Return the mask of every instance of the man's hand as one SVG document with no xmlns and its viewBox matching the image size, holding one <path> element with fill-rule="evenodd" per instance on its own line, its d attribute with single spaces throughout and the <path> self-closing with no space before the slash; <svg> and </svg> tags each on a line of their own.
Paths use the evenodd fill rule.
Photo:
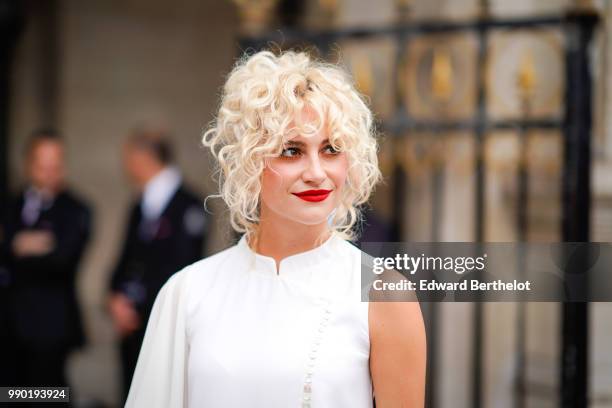
<svg viewBox="0 0 612 408">
<path fill-rule="evenodd" d="M 49 231 L 40 230 L 36 231 L 23 231 L 16 234 L 12 242 L 12 248 L 14 253 L 17 257 L 34 256 L 40 256 L 45 255 L 52 251 L 55 247 L 55 236 Z"/>
<path fill-rule="evenodd" d="M 119 293 L 114 293 L 110 298 L 108 303 L 109 309 L 115 325 L 116 329 L 122 337 L 126 336 L 138 329 L 141 325 L 141 320 L 130 299 L 123 294 Z"/>
</svg>

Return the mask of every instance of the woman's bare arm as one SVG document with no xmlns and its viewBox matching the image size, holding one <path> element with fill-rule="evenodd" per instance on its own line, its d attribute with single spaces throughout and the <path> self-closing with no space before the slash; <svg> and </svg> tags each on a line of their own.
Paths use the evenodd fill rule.
<svg viewBox="0 0 612 408">
<path fill-rule="evenodd" d="M 425 398 L 426 350 L 426 335 L 421 310 L 418 302 L 389 302 L 381 301 L 369 303 L 370 367 L 376 403 L 376 408 L 423 408 Z"/>
</svg>

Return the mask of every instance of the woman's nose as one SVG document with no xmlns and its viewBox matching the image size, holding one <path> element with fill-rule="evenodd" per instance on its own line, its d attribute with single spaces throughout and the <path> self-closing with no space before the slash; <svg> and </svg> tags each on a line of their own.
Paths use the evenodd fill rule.
<svg viewBox="0 0 612 408">
<path fill-rule="evenodd" d="M 313 155 L 308 158 L 307 166 L 303 172 L 302 177 L 305 182 L 312 182 L 318 184 L 325 180 L 326 176 L 326 173 L 322 165 L 320 158 L 316 155 Z"/>
</svg>

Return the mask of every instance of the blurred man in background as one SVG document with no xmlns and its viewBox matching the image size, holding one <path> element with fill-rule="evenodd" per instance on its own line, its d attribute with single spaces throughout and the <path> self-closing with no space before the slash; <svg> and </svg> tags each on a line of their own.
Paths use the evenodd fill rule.
<svg viewBox="0 0 612 408">
<path fill-rule="evenodd" d="M 52 130 L 41 130 L 33 133 L 26 147 L 26 170 L 28 185 L 5 205 L 2 224 L 3 236 L 1 248 L 4 269 L 2 280 L 6 297 L 4 301 L 4 340 L 7 354 L 0 365 L 0 370 L 6 370 L 3 376 L 10 384 L 3 385 L 36 386 L 66 386 L 65 363 L 70 351 L 85 344 L 85 339 L 75 285 L 79 263 L 90 236 L 91 228 L 91 211 L 85 203 L 65 186 L 64 144 L 58 134 Z"/>
<path fill-rule="evenodd" d="M 203 252 L 205 229 L 209 223 L 204 212 L 203 201 L 185 187 L 178 169 L 172 165 L 172 156 L 169 143 L 163 132 L 147 129 L 137 129 L 130 135 L 123 149 L 124 167 L 129 178 L 138 192 L 138 196 L 131 208 L 122 251 L 112 275 L 109 302 L 109 310 L 121 339 L 120 346 L 123 380 L 123 396 L 125 402 L 148 320 L 155 298 L 161 287 L 172 274 L 201 258 Z"/>
</svg>

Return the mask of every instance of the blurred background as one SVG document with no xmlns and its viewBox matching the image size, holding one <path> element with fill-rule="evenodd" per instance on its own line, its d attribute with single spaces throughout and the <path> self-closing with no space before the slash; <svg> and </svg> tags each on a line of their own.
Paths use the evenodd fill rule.
<svg viewBox="0 0 612 408">
<path fill-rule="evenodd" d="M 51 126 L 63 135 L 68 182 L 94 209 L 92 235 L 77 274 L 77 288 L 88 344 L 68 356 L 67 377 L 75 392 L 74 406 L 118 407 L 121 400 L 117 335 L 106 308 L 108 283 L 122 245 L 133 189 L 124 173 L 121 150 L 126 137 L 138 123 L 164 130 L 174 147 L 176 164 L 200 199 L 215 191 L 211 158 L 198 143 L 205 126 L 213 119 L 223 81 L 237 55 L 268 47 L 304 49 L 350 70 L 360 91 L 369 98 L 381 136 L 380 164 L 386 179 L 373 198 L 369 230 L 362 240 L 429 241 L 612 241 L 612 131 L 610 91 L 612 87 L 612 5 L 610 1 L 552 0 L 181 0 L 176 2 L 132 0 L 0 0 L 0 198 L 4 200 L 27 184 L 23 153 L 32 130 Z M 610 304 L 506 303 L 433 303 L 423 305 L 428 332 L 428 407 L 612 407 L 612 325 Z M 223 205 L 217 200 L 208 201 L 211 214 L 203 255 L 213 254 L 233 243 Z"/>
</svg>

